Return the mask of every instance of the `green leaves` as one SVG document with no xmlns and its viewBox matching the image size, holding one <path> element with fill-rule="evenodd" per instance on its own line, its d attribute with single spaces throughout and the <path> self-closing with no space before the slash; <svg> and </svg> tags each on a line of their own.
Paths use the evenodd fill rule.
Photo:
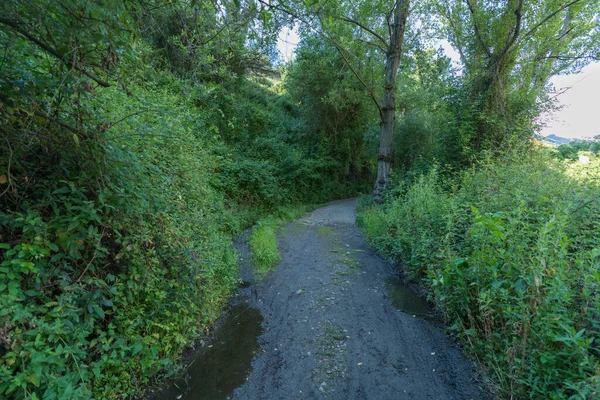
<svg viewBox="0 0 600 400">
<path fill-rule="evenodd" d="M 349 124 L 339 144 L 306 129 L 295 102 L 288 97 L 276 74 L 244 79 L 246 69 L 269 66 L 258 41 L 280 22 L 275 14 L 265 13 L 262 26 L 251 4 L 237 1 L 218 2 L 227 12 L 216 11 L 214 2 L 197 2 L 192 10 L 189 2 L 175 2 L 130 16 L 131 5 L 118 0 L 47 2 L 1 2 L 0 15 L 18 18 L 32 38 L 2 25 L 0 42 L 8 53 L 0 71 L 1 117 L 7 145 L 0 145 L 0 181 L 3 207 L 0 213 L 0 311 L 0 397 L 21 400 L 28 398 L 63 398 L 76 399 L 133 397 L 171 371 L 183 348 L 216 320 L 237 279 L 237 259 L 231 247 L 232 234 L 252 224 L 260 216 L 290 203 L 322 201 L 354 193 L 366 171 L 361 147 L 359 123 Z M 343 84 L 331 97 L 350 99 L 356 94 L 353 88 Z M 274 260 L 272 232 L 265 232 L 265 259 Z M 354 101 L 343 112 L 350 114 L 361 101 Z M 104 88 L 102 80 L 121 83 Z M 250 50 L 249 31 L 255 34 Z M 52 47 L 41 48 L 36 39 Z M 354 183 L 345 182 L 349 173 Z"/>
<path fill-rule="evenodd" d="M 600 325 L 595 317 L 600 307 L 600 272 L 597 258 L 599 245 L 600 207 L 594 200 L 599 194 L 597 159 L 584 166 L 562 164 L 540 152 L 517 155 L 479 165 L 471 170 L 464 171 L 454 180 L 434 172 L 417 179 L 384 206 L 370 208 L 361 218 L 374 246 L 405 265 L 405 272 L 428 287 L 442 308 L 455 333 L 463 338 L 473 353 L 489 368 L 505 395 L 521 398 L 544 399 L 589 398 L 597 389 L 596 372 L 600 364 L 596 342 L 600 339 Z M 589 210 L 579 206 L 587 201 L 591 201 Z M 441 187 L 454 188 L 449 192 Z"/>
</svg>

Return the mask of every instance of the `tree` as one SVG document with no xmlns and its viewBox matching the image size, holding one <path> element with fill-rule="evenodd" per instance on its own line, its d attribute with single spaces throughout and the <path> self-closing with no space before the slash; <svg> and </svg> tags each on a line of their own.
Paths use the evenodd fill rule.
<svg viewBox="0 0 600 400">
<path fill-rule="evenodd" d="M 302 123 L 301 134 L 304 142 L 334 158 L 340 165 L 338 180 L 372 184 L 372 163 L 365 147 L 365 132 L 371 127 L 376 116 L 370 100 L 364 89 L 353 75 L 331 42 L 325 40 L 313 33 L 303 37 L 296 50 L 296 57 L 288 67 L 285 77 L 285 87 L 294 103 L 298 105 Z"/>
<path fill-rule="evenodd" d="M 545 0 L 540 3 L 512 0 L 493 2 L 478 0 L 450 0 L 437 6 L 444 23 L 448 39 L 460 55 L 469 88 L 469 101 L 473 112 L 469 118 L 474 122 L 474 130 L 470 142 L 476 152 L 485 148 L 497 148 L 508 142 L 514 133 L 525 133 L 523 127 L 531 124 L 537 115 L 536 106 L 545 92 L 549 78 L 553 75 L 575 71 L 591 61 L 599 59 L 600 39 L 599 16 L 600 4 L 598 0 L 573 0 L 569 2 L 554 0 Z"/>
<path fill-rule="evenodd" d="M 257 3 L 253 1 L 224 0 L 219 2 L 205 1 L 173 1 L 166 4 L 162 1 L 148 2 L 137 14 L 138 25 L 143 26 L 143 36 L 151 40 L 152 45 L 162 52 L 171 70 L 185 77 L 206 81 L 222 82 L 241 77 L 248 72 L 272 72 L 266 55 L 274 51 L 276 23 L 264 18 L 260 18 Z"/>
<path fill-rule="evenodd" d="M 381 201 L 384 193 L 390 184 L 390 176 L 393 163 L 393 137 L 396 106 L 396 89 L 397 77 L 402 51 L 410 5 L 410 0 L 397 0 L 392 3 L 387 1 L 349 3 L 344 1 L 319 3 L 311 2 L 288 6 L 280 2 L 268 2 L 260 0 L 261 4 L 267 9 L 278 11 L 288 15 L 295 21 L 303 24 L 308 31 L 315 32 L 332 43 L 352 73 L 365 89 L 378 109 L 380 118 L 380 139 L 379 154 L 377 158 L 378 170 L 373 192 L 376 201 Z M 360 62 L 353 58 L 351 49 L 358 43 L 384 55 L 381 94 L 377 94 L 373 84 L 369 85 L 360 70 Z M 347 33 L 350 27 L 350 39 L 345 42 L 342 34 Z"/>
</svg>

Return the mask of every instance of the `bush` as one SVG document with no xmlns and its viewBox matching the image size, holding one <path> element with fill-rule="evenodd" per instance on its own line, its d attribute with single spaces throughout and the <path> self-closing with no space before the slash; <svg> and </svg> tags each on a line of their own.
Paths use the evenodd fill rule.
<svg viewBox="0 0 600 400">
<path fill-rule="evenodd" d="M 470 345 L 472 353 L 487 366 L 506 397 L 540 399 L 595 398 L 600 388 L 597 372 L 600 366 L 595 342 L 600 339 L 600 238 L 597 234 L 600 224 L 600 163 L 594 160 L 588 164 L 565 164 L 536 153 L 481 164 L 463 173 L 452 191 L 442 189 L 438 172 L 433 170 L 412 184 L 404 194 L 392 200 L 383 208 L 370 208 L 363 216 L 366 233 L 377 247 L 394 259 L 404 263 L 409 274 L 427 286 L 452 325 L 451 329 Z"/>
<path fill-rule="evenodd" d="M 75 142 L 67 148 L 51 147 L 59 169 L 46 166 L 50 176 L 37 175 L 33 187 L 21 186 L 21 206 L 0 213 L 3 253 L 0 259 L 0 302 L 2 308 L 4 340 L 1 344 L 0 393 L 13 398 L 118 398 L 138 391 L 159 373 L 166 374 L 183 349 L 216 319 L 237 278 L 236 258 L 231 248 L 230 222 L 233 218 L 225 207 L 223 196 L 210 187 L 210 171 L 215 169 L 216 158 L 203 149 L 195 121 L 188 109 L 179 104 L 176 96 L 164 89 L 150 90 L 138 85 L 130 85 L 130 96 L 117 89 L 108 89 L 94 96 L 93 105 L 111 104 L 111 108 L 97 108 L 97 118 L 117 122 L 130 114 L 134 105 L 130 97 L 156 111 L 132 116 L 99 134 L 97 142 Z M 15 142 L 20 151 L 20 162 L 26 174 L 28 158 L 26 143 Z M 16 168 L 12 171 L 15 181 L 23 181 Z"/>
<path fill-rule="evenodd" d="M 137 395 L 149 384 L 177 372 L 177 360 L 185 346 L 199 337 L 216 319 L 237 281 L 237 261 L 231 245 L 233 235 L 268 213 L 287 218 L 296 215 L 292 204 L 330 200 L 334 196 L 352 193 L 356 186 L 342 184 L 327 175 L 338 167 L 337 161 L 322 155 L 310 156 L 309 147 L 293 141 L 285 118 L 288 112 L 273 108 L 278 95 L 250 80 L 240 80 L 231 97 L 240 103 L 225 113 L 209 101 L 223 87 L 210 83 L 190 85 L 170 73 L 154 69 L 149 62 L 142 69 L 130 60 L 123 60 L 118 73 L 128 77 L 127 90 L 115 86 L 83 94 L 78 101 L 71 124 L 83 124 L 90 128 L 77 133 L 24 113 L 20 118 L 9 118 L 8 145 L 0 147 L 0 188 L 3 207 L 0 218 L 0 398 L 120 398 Z M 275 236 L 276 226 L 258 226 L 251 241 L 261 271 L 279 263 Z M 239 121 L 239 115 L 249 118 L 255 112 L 261 111 L 255 120 Z M 151 50 L 141 47 L 139 57 L 151 57 Z M 249 98 L 260 98 L 248 110 Z"/>
</svg>

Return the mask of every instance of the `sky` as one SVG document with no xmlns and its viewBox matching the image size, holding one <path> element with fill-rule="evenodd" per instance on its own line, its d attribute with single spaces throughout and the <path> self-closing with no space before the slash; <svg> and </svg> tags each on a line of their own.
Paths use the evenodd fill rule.
<svg viewBox="0 0 600 400">
<path fill-rule="evenodd" d="M 279 32 L 278 38 L 278 42 L 277 47 L 281 55 L 282 60 L 285 64 L 295 58 L 295 50 L 299 41 L 298 33 L 296 28 L 292 29 L 285 27 Z"/>
<path fill-rule="evenodd" d="M 600 111 L 600 63 L 596 62 L 585 67 L 579 75 L 556 76 L 550 80 L 559 92 L 566 88 L 565 93 L 558 95 L 558 101 L 564 108 L 553 115 L 546 115 L 541 118 L 548 119 L 547 126 L 540 132 L 545 135 L 553 133 L 561 137 L 576 138 L 592 137 L 600 134 Z"/>
<path fill-rule="evenodd" d="M 600 114 L 600 98 L 600 63 L 596 62 L 585 67 L 579 74 L 553 77 L 551 81 L 556 90 L 558 103 L 561 109 L 553 113 L 542 115 L 541 120 L 545 124 L 540 133 L 544 136 L 551 134 L 569 138 L 583 138 L 592 137 L 600 134 Z M 286 27 L 279 33 L 278 46 L 283 61 L 288 62 L 295 57 L 294 51 L 299 41 L 297 29 L 290 29 Z M 458 53 L 453 49 L 446 40 L 439 43 L 456 65 L 460 64 Z"/>
</svg>

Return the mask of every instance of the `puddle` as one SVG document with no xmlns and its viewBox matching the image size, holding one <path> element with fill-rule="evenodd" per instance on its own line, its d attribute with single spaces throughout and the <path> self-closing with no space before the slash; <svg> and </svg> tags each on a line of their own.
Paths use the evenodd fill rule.
<svg viewBox="0 0 600 400">
<path fill-rule="evenodd" d="M 202 350 L 188 368 L 187 372 L 172 386 L 156 397 L 157 400 L 175 400 L 226 399 L 233 394 L 234 389 L 243 384 L 249 373 L 252 359 L 259 349 L 258 337 L 262 332 L 261 324 L 263 319 L 258 309 L 252 308 L 245 305 L 233 307 L 226 319 L 216 332 L 214 341 Z"/>
<path fill-rule="evenodd" d="M 400 280 L 396 278 L 386 278 L 386 291 L 394 307 L 409 314 L 415 315 L 419 317 L 426 318 L 431 317 L 431 308 L 426 300 L 418 295 L 407 286 Z"/>
</svg>

